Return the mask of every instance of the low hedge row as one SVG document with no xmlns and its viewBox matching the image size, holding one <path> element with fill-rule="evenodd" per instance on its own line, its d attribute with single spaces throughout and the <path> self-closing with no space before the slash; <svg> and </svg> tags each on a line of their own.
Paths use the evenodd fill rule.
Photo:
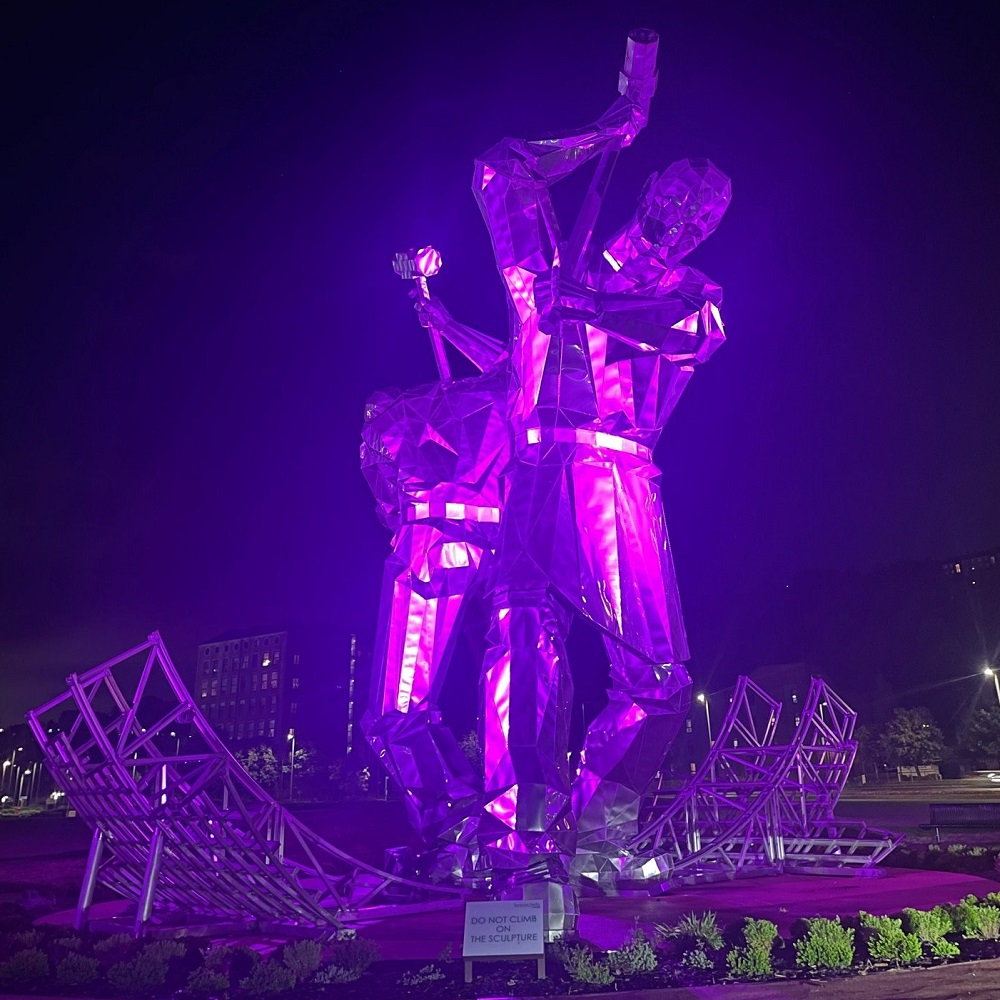
<svg viewBox="0 0 1000 1000">
<path fill-rule="evenodd" d="M 1000 892 L 925 911 L 908 908 L 893 917 L 860 912 L 855 918 L 816 918 L 799 921 L 785 939 L 772 921 L 747 917 L 729 928 L 721 929 L 714 913 L 689 914 L 646 935 L 637 925 L 620 950 L 602 954 L 581 943 L 559 942 L 550 949 L 550 979 L 536 983 L 526 970 L 504 964 L 491 967 L 477 977 L 476 992 L 491 983 L 524 993 L 567 993 L 575 989 L 668 987 L 725 979 L 739 981 L 805 974 L 844 974 L 862 969 L 938 963 L 959 957 L 974 958 L 1000 954 Z M 381 962 L 377 946 L 363 937 L 327 943 L 306 940 L 288 944 L 265 957 L 251 948 L 214 944 L 206 939 L 136 941 L 127 934 L 96 936 L 51 929 L 32 929 L 0 935 L 0 990 L 42 989 L 79 995 L 144 997 L 177 994 L 208 997 L 260 997 L 296 991 L 296 996 L 351 996 L 361 989 L 365 998 L 418 995 L 471 996 L 462 979 L 462 964 L 443 955 L 435 964 Z"/>
</svg>

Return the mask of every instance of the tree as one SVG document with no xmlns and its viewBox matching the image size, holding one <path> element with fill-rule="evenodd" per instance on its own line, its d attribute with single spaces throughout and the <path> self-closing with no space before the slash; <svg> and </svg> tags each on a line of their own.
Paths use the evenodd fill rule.
<svg viewBox="0 0 1000 1000">
<path fill-rule="evenodd" d="M 944 740 L 942 732 L 932 719 L 927 709 L 923 708 L 906 709 L 896 708 L 892 720 L 887 725 L 880 742 L 887 759 L 893 765 L 914 766 L 941 761 L 944 749 Z"/>
<path fill-rule="evenodd" d="M 975 757 L 1000 758 L 1000 709 L 993 707 L 978 709 L 968 721 L 962 733 L 961 744 L 964 751 Z"/>
<path fill-rule="evenodd" d="M 237 758 L 243 767 L 258 784 L 265 788 L 271 788 L 276 781 L 279 773 L 279 765 L 272 748 L 266 745 L 261 745 L 237 754 Z"/>
<path fill-rule="evenodd" d="M 879 764 L 883 754 L 875 728 L 869 725 L 863 724 L 855 729 L 854 736 L 858 744 L 855 760 L 855 768 L 862 774 L 873 773 L 877 776 L 879 772 Z"/>
</svg>

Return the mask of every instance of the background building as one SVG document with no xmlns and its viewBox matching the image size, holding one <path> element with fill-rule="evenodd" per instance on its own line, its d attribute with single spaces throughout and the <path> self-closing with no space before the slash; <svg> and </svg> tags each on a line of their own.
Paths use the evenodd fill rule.
<svg viewBox="0 0 1000 1000">
<path fill-rule="evenodd" d="M 194 693 L 200 708 L 217 733 L 237 752 L 259 744 L 282 745 L 293 728 L 299 744 L 312 743 L 326 756 L 342 757 L 361 749 L 363 739 L 356 723 L 363 711 L 367 687 L 361 654 L 355 636 L 335 635 L 326 630 L 296 627 L 265 631 L 230 631 L 198 646 Z"/>
</svg>

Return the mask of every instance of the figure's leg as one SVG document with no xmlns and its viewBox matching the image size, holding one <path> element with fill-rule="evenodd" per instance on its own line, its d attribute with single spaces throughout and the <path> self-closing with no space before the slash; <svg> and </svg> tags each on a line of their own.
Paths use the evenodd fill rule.
<svg viewBox="0 0 1000 1000">
<path fill-rule="evenodd" d="M 690 709 L 691 681 L 682 664 L 657 664 L 640 657 L 609 640 L 605 640 L 611 661 L 612 684 L 608 704 L 589 727 L 582 754 L 580 770 L 573 787 L 573 811 L 577 819 L 580 853 L 613 858 L 620 846 L 637 833 L 639 805 Z"/>
<path fill-rule="evenodd" d="M 485 805 L 479 829 L 480 857 L 497 874 L 533 871 L 563 878 L 576 846 L 569 797 L 568 735 L 573 689 L 564 645 L 570 615 L 543 586 L 537 589 L 500 590 L 495 594 L 488 649 L 482 677 L 484 711 Z"/>
<path fill-rule="evenodd" d="M 393 539 L 393 551 L 386 563 L 373 668 L 373 686 L 369 709 L 362 723 L 367 738 L 404 799 L 412 824 L 428 845 L 440 839 L 458 840 L 468 836 L 469 819 L 477 805 L 481 783 L 451 731 L 444 725 L 435 704 L 454 644 L 464 602 L 475 580 L 485 549 L 462 536 L 462 525 L 448 531 L 429 523 L 404 524 Z"/>
</svg>

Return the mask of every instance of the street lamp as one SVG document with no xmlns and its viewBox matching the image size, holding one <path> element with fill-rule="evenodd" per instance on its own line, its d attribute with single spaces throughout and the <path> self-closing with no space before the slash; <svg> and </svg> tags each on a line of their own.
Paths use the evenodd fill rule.
<svg viewBox="0 0 1000 1000">
<path fill-rule="evenodd" d="M 176 743 L 175 756 L 178 757 L 180 756 L 180 745 L 181 739 L 180 734 L 172 730 L 169 735 L 172 737 L 176 738 Z"/>
<path fill-rule="evenodd" d="M 6 785 L 6 781 L 7 769 L 11 767 L 13 762 L 8 759 L 3 762 L 2 771 L 2 777 L 0 777 L 0 790 L 1 792 Z"/>
<path fill-rule="evenodd" d="M 32 771 L 32 778 L 29 787 L 29 801 L 34 801 L 40 788 L 41 762 L 35 762 Z"/>
<path fill-rule="evenodd" d="M 295 729 L 290 727 L 286 739 L 290 741 L 290 767 L 289 790 L 289 801 L 293 800 L 294 784 L 295 748 Z"/>
<path fill-rule="evenodd" d="M 984 676 L 992 678 L 996 692 L 999 705 L 1000 703 L 1000 679 L 996 670 L 986 665 L 983 669 Z"/>
<path fill-rule="evenodd" d="M 708 737 L 710 748 L 714 745 L 710 712 L 709 700 L 705 693 L 698 693 L 696 697 L 698 701 L 704 705 L 706 718 Z"/>
</svg>

